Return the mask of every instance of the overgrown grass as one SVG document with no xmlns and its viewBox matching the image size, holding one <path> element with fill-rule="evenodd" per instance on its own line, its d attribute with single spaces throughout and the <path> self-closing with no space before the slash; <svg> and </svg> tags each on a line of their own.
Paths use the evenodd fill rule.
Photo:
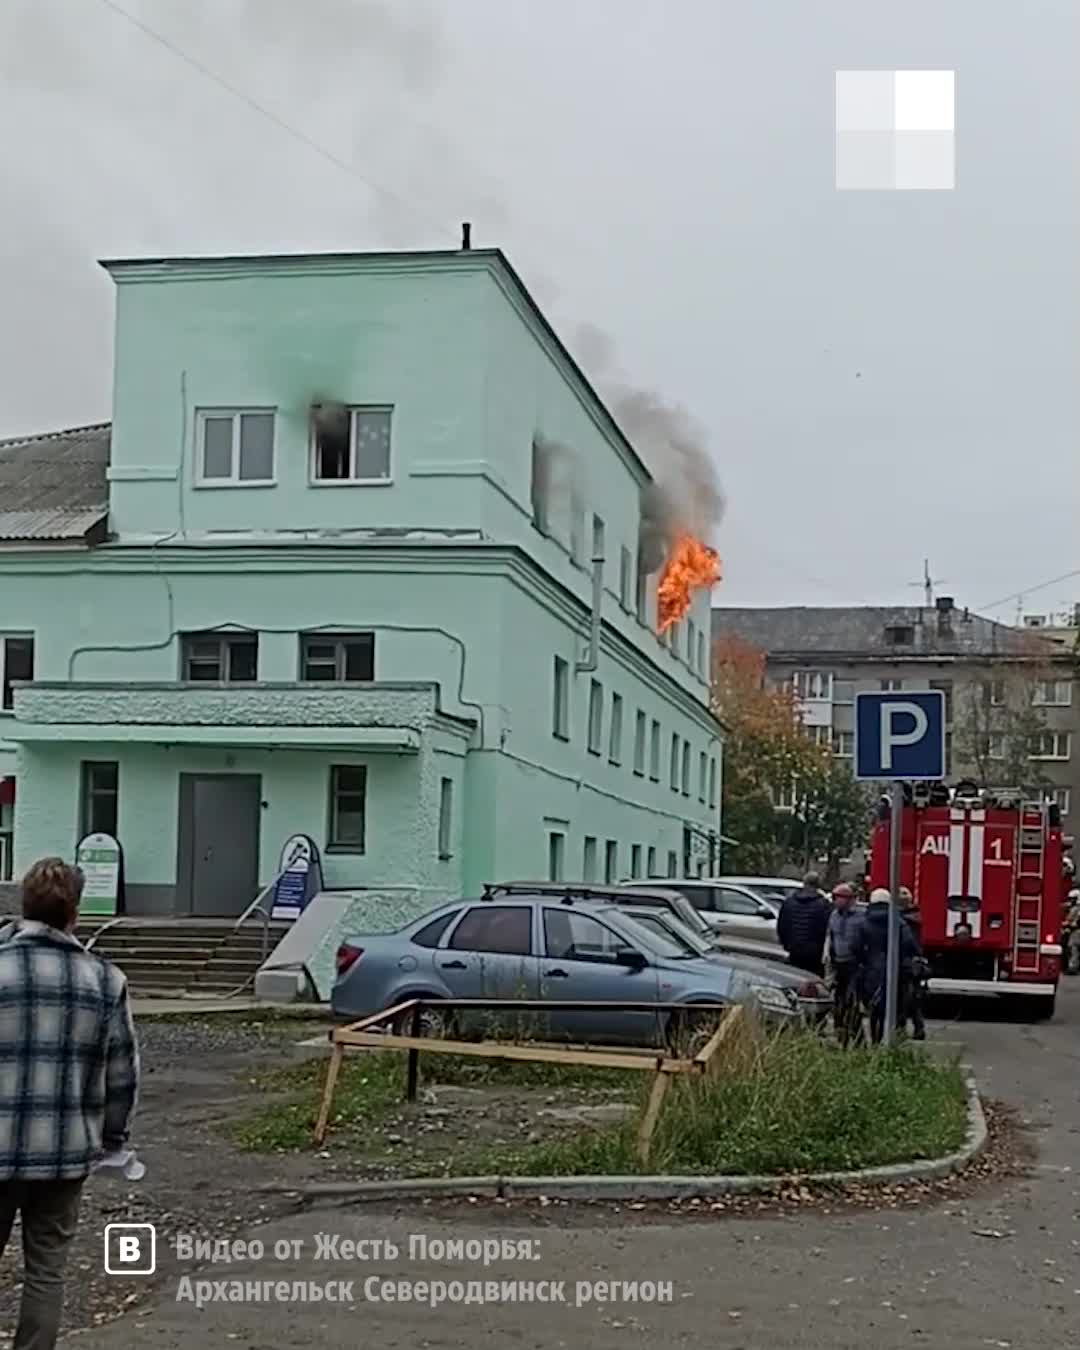
<svg viewBox="0 0 1080 1350">
<path fill-rule="evenodd" d="M 811 1035 L 786 1035 L 767 1039 L 729 1071 L 711 1079 L 678 1078 L 672 1085 L 654 1135 L 647 1169 L 642 1167 L 636 1151 L 637 1121 L 513 1152 L 514 1169 L 533 1175 L 652 1173 L 762 1174 L 852 1169 L 941 1156 L 962 1147 L 967 1129 L 967 1087 L 959 1064 L 936 1062 L 913 1048 L 842 1050 Z M 501 1171 L 500 1160 L 489 1159 L 490 1170 Z"/>
</svg>

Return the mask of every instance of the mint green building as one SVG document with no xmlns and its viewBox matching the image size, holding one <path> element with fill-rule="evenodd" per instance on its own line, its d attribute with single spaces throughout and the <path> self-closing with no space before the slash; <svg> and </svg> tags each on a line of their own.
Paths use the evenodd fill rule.
<svg viewBox="0 0 1080 1350">
<path fill-rule="evenodd" d="M 276 873 L 283 841 L 302 832 L 319 844 L 327 887 L 402 890 L 424 899 L 469 892 L 496 876 L 594 878 L 674 873 L 706 866 L 719 832 L 721 729 L 708 710 L 709 596 L 702 591 L 668 640 L 656 636 L 655 575 L 637 577 L 640 499 L 650 475 L 500 252 L 140 260 L 104 263 L 118 289 L 112 424 L 0 443 L 0 867 L 9 880 L 41 854 L 72 855 L 79 836 L 99 828 L 116 834 L 124 849 L 127 912 L 150 915 L 239 915 Z"/>
</svg>

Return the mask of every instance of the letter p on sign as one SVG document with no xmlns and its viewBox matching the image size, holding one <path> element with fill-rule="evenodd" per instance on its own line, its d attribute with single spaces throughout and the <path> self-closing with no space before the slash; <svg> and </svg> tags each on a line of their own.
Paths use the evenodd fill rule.
<svg viewBox="0 0 1080 1350">
<path fill-rule="evenodd" d="M 925 736 L 929 725 L 927 715 L 919 705 L 909 702 L 891 702 L 880 705 L 880 740 L 882 767 L 889 772 L 893 767 L 893 747 L 908 746 L 918 743 Z M 898 730 L 896 724 L 906 722 L 908 718 L 913 720 L 906 730 Z"/>
</svg>

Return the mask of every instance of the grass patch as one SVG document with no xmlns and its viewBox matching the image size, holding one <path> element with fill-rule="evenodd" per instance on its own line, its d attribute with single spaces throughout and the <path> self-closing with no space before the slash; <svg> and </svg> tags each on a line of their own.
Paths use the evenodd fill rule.
<svg viewBox="0 0 1080 1350">
<path fill-rule="evenodd" d="M 967 1131 L 967 1086 L 959 1064 L 936 1062 L 913 1048 L 841 1050 L 811 1035 L 784 1035 L 765 1040 L 754 1054 L 722 1076 L 704 1080 L 682 1077 L 673 1082 L 653 1140 L 648 1172 L 726 1174 L 787 1173 L 864 1168 L 945 1155 L 962 1147 Z M 488 1159 L 488 1170 L 504 1170 L 511 1160 L 517 1170 L 534 1175 L 612 1174 L 641 1172 L 636 1152 L 636 1121 L 621 1126 L 585 1132 L 570 1138 L 513 1152 L 512 1159 Z"/>
<path fill-rule="evenodd" d="M 638 1070 L 598 1069 L 538 1062 L 473 1059 L 466 1056 L 428 1055 L 421 1059 L 421 1087 L 452 1086 L 483 1088 L 519 1088 L 526 1091 L 584 1088 L 598 1092 L 634 1092 L 633 1080 L 643 1076 Z M 326 1060 L 320 1059 L 266 1073 L 255 1080 L 258 1092 L 276 1098 L 230 1128 L 231 1139 L 244 1149 L 262 1152 L 294 1151 L 310 1148 L 326 1070 Z M 346 1057 L 338 1079 L 330 1125 L 331 1132 L 369 1128 L 405 1107 L 406 1057 L 389 1051 Z"/>
</svg>

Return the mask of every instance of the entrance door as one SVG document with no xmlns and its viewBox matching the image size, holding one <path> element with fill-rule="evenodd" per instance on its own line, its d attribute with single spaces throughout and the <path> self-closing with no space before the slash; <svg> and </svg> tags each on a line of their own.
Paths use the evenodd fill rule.
<svg viewBox="0 0 1080 1350">
<path fill-rule="evenodd" d="M 179 856 L 178 876 L 181 912 L 210 917 L 239 917 L 255 897 L 258 884 L 258 869 L 261 781 L 260 776 L 232 774 L 210 775 L 181 774 L 180 785 Z"/>
</svg>

